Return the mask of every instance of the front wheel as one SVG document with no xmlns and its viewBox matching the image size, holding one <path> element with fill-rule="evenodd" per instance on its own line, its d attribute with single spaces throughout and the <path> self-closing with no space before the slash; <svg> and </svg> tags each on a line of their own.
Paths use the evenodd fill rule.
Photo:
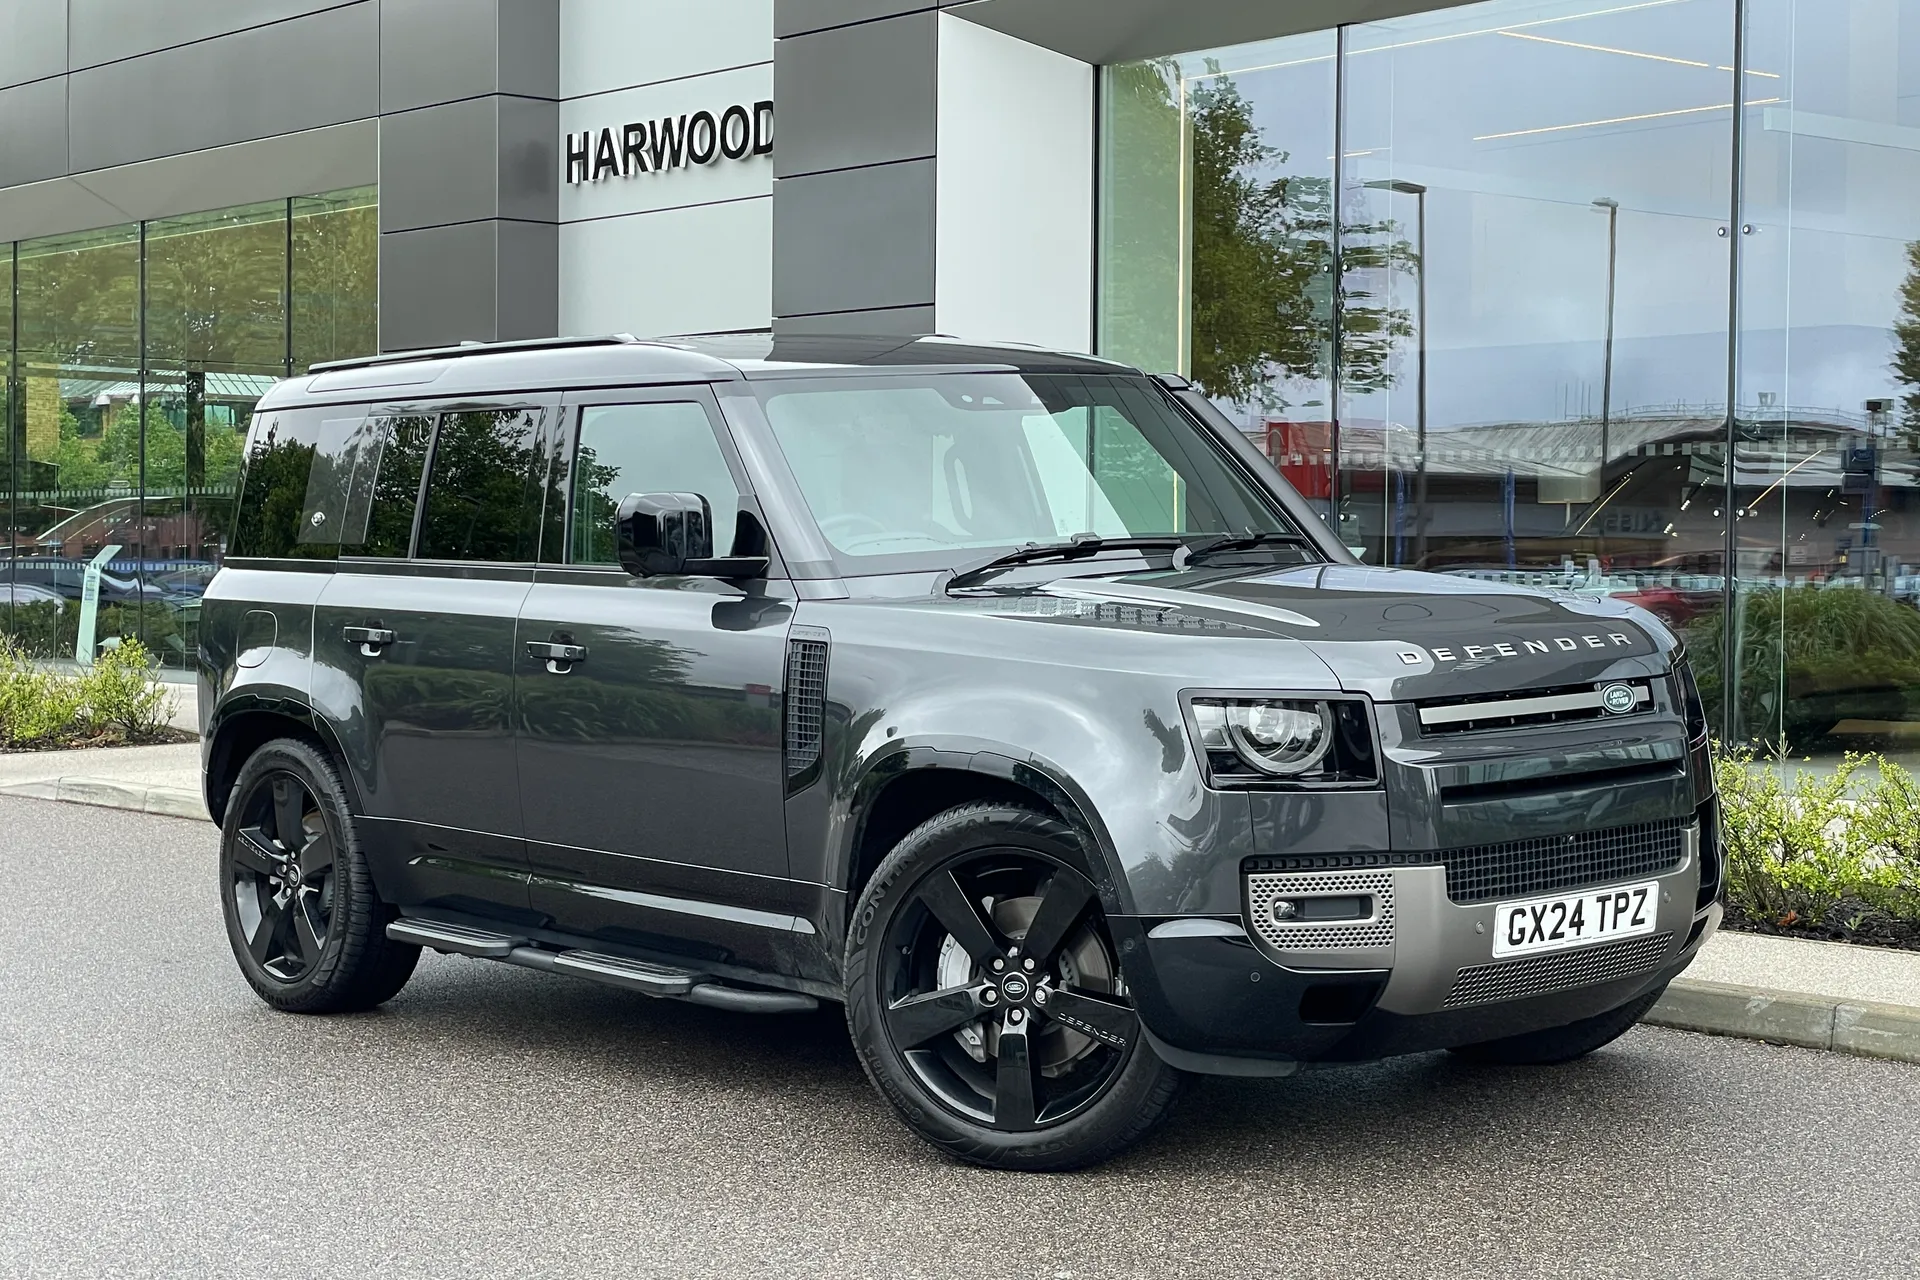
<svg viewBox="0 0 1920 1280">
<path fill-rule="evenodd" d="M 393 913 L 378 898 L 358 840 L 345 788 L 333 763 L 309 743 L 283 738 L 262 746 L 240 770 L 225 816 L 218 869 L 223 911 L 230 943 L 245 978 L 264 1001 L 286 1012 L 326 1013 L 369 1009 L 396 995 L 412 973 L 420 948 L 388 940 L 384 930 Z"/>
<path fill-rule="evenodd" d="M 931 819 L 908 835 L 878 868 L 855 909 L 846 952 L 847 1010 L 851 1037 L 868 1076 L 913 1131 L 960 1159 L 990 1167 L 1035 1171 L 1071 1169 L 1105 1160 L 1140 1139 L 1168 1112 L 1180 1078 L 1145 1041 L 1073 829 L 1053 816 L 999 802 L 963 805 Z"/>
<path fill-rule="evenodd" d="M 1563 1026 L 1455 1048 L 1452 1052 L 1469 1060 L 1485 1064 L 1530 1066 L 1563 1064 L 1585 1056 L 1615 1040 L 1640 1021 L 1665 992 L 1666 984 L 1662 983 L 1654 989 L 1615 1009 Z"/>
</svg>

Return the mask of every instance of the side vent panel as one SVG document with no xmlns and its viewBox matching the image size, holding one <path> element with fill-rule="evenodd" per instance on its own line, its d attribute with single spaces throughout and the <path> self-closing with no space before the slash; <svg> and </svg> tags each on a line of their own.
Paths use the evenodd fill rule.
<svg viewBox="0 0 1920 1280">
<path fill-rule="evenodd" d="M 829 645 L 828 633 L 818 628 L 794 627 L 790 633 L 786 656 L 784 693 L 782 698 L 784 763 L 789 792 L 811 782 L 817 773 L 822 752 Z"/>
</svg>

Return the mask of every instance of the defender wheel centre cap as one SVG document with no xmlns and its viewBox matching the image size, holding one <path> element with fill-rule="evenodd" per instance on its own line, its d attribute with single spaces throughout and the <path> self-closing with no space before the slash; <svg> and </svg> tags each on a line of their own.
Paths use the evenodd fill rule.
<svg viewBox="0 0 1920 1280">
<path fill-rule="evenodd" d="M 1020 1001 L 1025 999 L 1030 992 L 1030 985 L 1028 980 L 1024 975 L 1012 974 L 1006 977 L 1001 984 L 1004 997 L 1010 1001 Z"/>
</svg>

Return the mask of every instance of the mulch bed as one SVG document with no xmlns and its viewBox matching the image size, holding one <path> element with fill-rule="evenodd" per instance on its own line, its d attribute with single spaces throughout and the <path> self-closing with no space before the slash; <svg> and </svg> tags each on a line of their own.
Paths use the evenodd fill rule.
<svg viewBox="0 0 1920 1280">
<path fill-rule="evenodd" d="M 165 726 L 156 733 L 135 739 L 117 731 L 110 731 L 86 738 L 22 746 L 0 745 L 0 755 L 36 753 L 98 748 L 165 745 L 198 741 L 197 734 Z"/>
<path fill-rule="evenodd" d="M 1801 918 L 1786 923 L 1755 919 L 1736 912 L 1732 904 L 1728 904 L 1725 928 L 1777 937 L 1844 943 L 1888 949 L 1920 951 L 1920 922 L 1889 918 L 1849 904 L 1838 906 L 1824 922 Z"/>
</svg>

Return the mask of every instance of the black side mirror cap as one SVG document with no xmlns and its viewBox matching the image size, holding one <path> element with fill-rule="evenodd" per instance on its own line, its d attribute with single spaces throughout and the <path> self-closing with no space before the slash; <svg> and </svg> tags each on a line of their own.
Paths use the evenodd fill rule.
<svg viewBox="0 0 1920 1280">
<path fill-rule="evenodd" d="M 745 580 L 765 575 L 770 563 L 766 557 L 713 557 L 710 508 L 704 496 L 695 493 L 632 493 L 619 504 L 616 516 L 617 554 L 622 568 L 636 577 L 689 575 Z"/>
</svg>

